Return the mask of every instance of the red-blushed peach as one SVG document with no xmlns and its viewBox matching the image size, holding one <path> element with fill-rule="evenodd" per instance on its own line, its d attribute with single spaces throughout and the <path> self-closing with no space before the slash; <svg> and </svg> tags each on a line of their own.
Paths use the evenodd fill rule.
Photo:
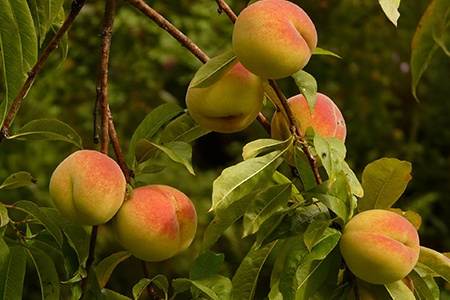
<svg viewBox="0 0 450 300">
<path fill-rule="evenodd" d="M 193 87 L 189 86 L 186 96 L 186 103 L 188 111 L 192 118 L 201 126 L 206 129 L 217 132 L 225 133 L 229 133 L 241 131 L 250 125 L 257 117 L 263 105 L 264 91 L 263 83 L 262 79 L 249 72 L 239 63 L 238 63 L 216 82 L 209 86 L 205 87 Z"/>
<path fill-rule="evenodd" d="M 160 261 L 165 260 L 178 254 L 185 250 L 191 243 L 194 239 L 197 227 L 197 216 L 195 207 L 191 201 L 184 193 L 170 186 L 155 184 L 136 188 L 133 193 L 124 203 L 113 219 L 114 228 L 117 238 L 124 248 L 137 258 L 147 261 Z"/>
<path fill-rule="evenodd" d="M 97 225 L 105 223 L 111 219 L 122 205 L 125 196 L 126 188 L 126 180 L 118 164 L 110 157 L 97 151 L 91 150 L 80 150 L 73 153 L 61 162 L 54 171 L 51 177 L 49 187 L 49 191 L 55 205 L 64 217 L 76 224 L 83 225 Z"/>
<path fill-rule="evenodd" d="M 344 227 L 339 244 L 341 253 L 349 269 L 357 278 L 373 284 L 387 284 L 400 280 L 409 274 L 414 267 L 418 260 L 420 251 L 419 238 L 418 234 L 414 226 L 405 218 L 397 213 L 381 209 L 374 209 L 361 212 L 354 216 Z"/>
<path fill-rule="evenodd" d="M 301 70 L 309 61 L 318 41 L 316 29 L 312 21 L 305 11 L 294 3 L 284 0 L 261 0 L 250 5 L 240 12 L 236 20 L 232 37 L 232 45 L 237 58 L 249 71 L 263 78 L 270 79 L 277 79 L 287 77 Z"/>
</svg>

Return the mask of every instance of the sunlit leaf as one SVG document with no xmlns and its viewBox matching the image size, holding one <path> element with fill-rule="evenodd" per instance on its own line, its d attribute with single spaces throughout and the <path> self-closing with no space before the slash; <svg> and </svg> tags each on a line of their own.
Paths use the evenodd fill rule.
<svg viewBox="0 0 450 300">
<path fill-rule="evenodd" d="M 285 149 L 288 144 L 292 142 L 292 138 L 285 141 L 281 141 L 273 139 L 258 139 L 250 142 L 243 147 L 242 156 L 245 161 L 251 158 L 254 158 L 262 154 L 266 154 L 273 151 Z"/>
<path fill-rule="evenodd" d="M 417 100 L 417 87 L 421 78 L 430 62 L 435 52 L 439 47 L 437 41 L 441 40 L 441 37 L 446 34 L 448 35 L 448 28 L 450 21 L 450 4 L 448 0 L 433 0 L 429 5 L 422 17 L 415 31 L 411 46 L 412 50 L 410 63 L 411 67 L 412 85 L 412 93 Z"/>
<path fill-rule="evenodd" d="M 215 57 L 211 59 L 198 69 L 192 80 L 190 84 L 190 88 L 202 88 L 210 86 L 216 82 L 229 70 L 237 63 L 236 57 L 233 51 L 229 51 Z"/>
<path fill-rule="evenodd" d="M 273 241 L 273 243 L 267 245 L 262 248 L 260 248 L 253 244 L 253 246 L 242 261 L 234 275 L 232 279 L 233 291 L 233 299 L 254 299 L 254 295 L 257 287 L 257 282 L 262 268 L 265 262 L 277 243 Z"/>
<path fill-rule="evenodd" d="M 24 279 L 26 271 L 26 248 L 22 246 L 18 245 L 19 246 L 11 246 L 9 253 L 0 270 L 0 299 L 22 300 L 22 295 Z"/>
<path fill-rule="evenodd" d="M 398 200 L 405 190 L 409 181 L 411 180 L 411 172 L 412 168 L 411 163 L 393 158 L 382 158 L 367 165 L 362 174 L 362 184 L 364 191 L 364 196 L 359 200 L 358 205 L 359 212 L 360 211 L 377 208 L 384 209 L 388 209 Z"/>
<path fill-rule="evenodd" d="M 31 0 L 28 1 L 36 30 L 40 46 L 42 45 L 48 32 L 50 31 L 51 27 L 55 22 L 55 19 L 59 21 L 59 14 L 63 6 L 64 0 L 49 0 L 45 1 Z"/>
<path fill-rule="evenodd" d="M 132 289 L 133 297 L 135 300 L 139 299 L 142 293 L 147 287 L 148 285 L 152 283 L 156 285 L 159 289 L 165 293 L 166 300 L 168 298 L 167 297 L 169 285 L 167 278 L 163 275 L 159 274 L 160 275 L 157 275 L 151 279 L 145 278 L 141 279 L 136 285 L 134 285 Z"/>
<path fill-rule="evenodd" d="M 306 72 L 302 70 L 300 70 L 300 71 L 292 75 L 298 88 L 300 92 L 306 99 L 311 112 L 313 111 L 316 101 L 317 88 L 317 84 L 316 80 L 313 76 Z"/>
<path fill-rule="evenodd" d="M 308 226 L 304 234 L 304 242 L 308 249 L 310 252 L 313 248 L 321 238 L 326 229 L 329 227 L 333 220 L 331 219 L 314 219 Z"/>
<path fill-rule="evenodd" d="M 218 273 L 224 261 L 225 256 L 221 253 L 217 254 L 209 251 L 198 256 L 192 265 L 189 274 L 189 278 L 193 280 L 204 278 L 210 275 Z"/>
<path fill-rule="evenodd" d="M 115 291 L 108 289 L 103 289 L 101 292 L 105 295 L 105 299 L 110 300 L 130 300 L 132 299 Z"/>
<path fill-rule="evenodd" d="M 396 300 L 414 300 L 416 299 L 413 292 L 400 280 L 392 283 L 386 284 L 385 285 L 386 290 L 391 298 L 391 299 Z"/>
<path fill-rule="evenodd" d="M 326 55 L 333 56 L 337 58 L 342 58 L 339 55 L 331 51 L 318 47 L 316 47 L 313 52 L 313 55 Z"/>
<path fill-rule="evenodd" d="M 336 176 L 340 174 L 342 170 L 342 161 L 344 161 L 346 154 L 346 150 L 345 146 L 343 142 L 336 138 L 323 138 L 317 132 L 314 136 L 314 147 L 328 175 L 329 181 L 334 181 Z"/>
<path fill-rule="evenodd" d="M 6 138 L 10 139 L 14 139 L 30 141 L 41 140 L 49 140 L 62 141 L 74 144 L 76 146 L 81 149 L 82 147 L 82 140 L 75 130 L 65 123 L 55 119 L 38 119 L 29 122 L 15 132 L 15 134 Z"/>
<path fill-rule="evenodd" d="M 412 280 L 414 284 L 414 291 L 420 295 L 421 299 L 434 300 L 440 300 L 440 294 L 439 287 L 436 282 L 432 275 L 431 275 L 423 269 L 417 266 L 407 275 Z"/>
<path fill-rule="evenodd" d="M 96 272 L 99 282 L 100 288 L 104 288 L 108 281 L 112 273 L 117 265 L 132 255 L 129 252 L 125 251 L 121 251 L 112 254 L 101 261 L 96 267 Z"/>
<path fill-rule="evenodd" d="M 12 174 L 6 178 L 0 186 L 0 189 L 13 189 L 21 187 L 28 186 L 36 184 L 36 180 L 27 172 L 21 171 L 16 173 Z"/>
<path fill-rule="evenodd" d="M 31 247 L 27 249 L 27 250 L 37 272 L 39 280 L 41 291 L 41 295 L 42 299 L 54 300 L 58 300 L 60 295 L 60 281 L 56 267 L 54 262 L 52 258 L 44 251 L 38 248 Z"/>
<path fill-rule="evenodd" d="M 400 5 L 401 0 L 379 0 L 379 2 L 385 14 L 390 21 L 396 26 L 397 26 L 397 22 L 400 15 L 398 9 Z"/>
<path fill-rule="evenodd" d="M 435 250 L 422 246 L 420 248 L 420 252 L 418 265 L 423 268 L 432 272 L 432 276 L 440 276 L 448 282 L 450 282 L 450 258 L 439 252 Z"/>
<path fill-rule="evenodd" d="M 201 279 L 191 281 L 193 285 L 199 289 L 204 293 L 214 300 L 232 300 L 232 285 L 230 280 L 226 276 L 215 274 Z"/>
<path fill-rule="evenodd" d="M 238 164 L 225 169 L 218 178 L 214 181 L 213 185 L 212 206 L 211 210 L 218 210 L 223 209 L 237 199 L 241 198 L 246 194 L 264 185 L 269 180 L 276 169 L 282 162 L 283 152 L 275 151 L 274 152 L 238 163 Z"/>
<path fill-rule="evenodd" d="M 206 130 L 195 122 L 189 114 L 183 114 L 169 123 L 164 129 L 161 135 L 161 143 L 165 143 L 175 141 L 182 141 L 187 143 L 191 142 L 200 137 L 210 132 L 210 130 Z"/>
<path fill-rule="evenodd" d="M 0 228 L 6 226 L 9 222 L 9 217 L 7 208 L 3 205 L 0 204 Z"/>
<path fill-rule="evenodd" d="M 341 163 L 341 168 L 347 177 L 349 183 L 353 194 L 358 197 L 360 198 L 364 196 L 364 191 L 362 186 L 352 169 L 349 166 L 345 160 L 344 159 Z"/>
</svg>

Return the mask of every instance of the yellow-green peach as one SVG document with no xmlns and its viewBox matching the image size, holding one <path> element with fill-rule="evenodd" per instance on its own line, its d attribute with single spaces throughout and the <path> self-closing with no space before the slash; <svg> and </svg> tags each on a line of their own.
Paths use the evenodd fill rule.
<svg viewBox="0 0 450 300">
<path fill-rule="evenodd" d="M 133 255 L 138 258 L 147 261 L 162 261 L 170 258 L 184 251 L 191 243 L 194 239 L 197 227 L 197 217 L 195 206 L 187 196 L 179 190 L 169 186 L 155 184 L 136 188 L 131 196 L 125 201 L 113 220 L 114 227 L 117 238 L 123 247 Z"/>
<path fill-rule="evenodd" d="M 305 11 L 294 3 L 284 0 L 261 0 L 250 5 L 240 12 L 235 23 L 232 38 L 232 45 L 237 58 L 249 71 L 263 78 L 270 79 L 277 79 L 287 77 L 301 70 L 309 61 L 318 41 L 316 29 L 312 21 Z"/>
<path fill-rule="evenodd" d="M 113 217 L 123 203 L 126 189 L 126 180 L 118 164 L 110 157 L 97 151 L 91 150 L 80 150 L 73 153 L 61 162 L 54 171 L 51 177 L 49 187 L 49 191 L 55 205 L 64 217 L 76 224 L 81 225 L 97 225 L 106 223 Z"/>
<path fill-rule="evenodd" d="M 207 87 L 193 87 L 189 86 L 186 96 L 186 104 L 189 113 L 196 122 L 204 128 L 212 131 L 224 133 L 231 133 L 241 131 L 250 125 L 257 117 L 262 107 L 264 95 L 264 89 L 262 79 L 249 72 L 239 63 L 238 63 L 224 75 L 218 81 Z"/>
<path fill-rule="evenodd" d="M 354 216 L 344 227 L 339 244 L 340 250 L 345 261 L 349 269 L 357 278 L 373 284 L 387 284 L 400 280 L 409 274 L 414 267 L 418 260 L 420 249 L 418 233 L 413 225 L 405 218 L 397 213 L 381 209 L 374 209 L 361 212 Z"/>
</svg>

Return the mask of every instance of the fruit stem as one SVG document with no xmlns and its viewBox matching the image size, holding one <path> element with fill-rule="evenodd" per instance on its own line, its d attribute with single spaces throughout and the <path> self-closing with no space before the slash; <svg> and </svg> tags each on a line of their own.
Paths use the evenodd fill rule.
<svg viewBox="0 0 450 300">
<path fill-rule="evenodd" d="M 216 0 L 216 4 L 217 3 L 219 7 L 218 10 L 219 14 L 223 12 L 225 12 L 229 18 L 233 23 L 235 23 L 237 18 L 236 14 L 235 14 L 227 3 L 223 0 Z"/>
<path fill-rule="evenodd" d="M 57 48 L 62 38 L 69 28 L 81 10 L 87 0 L 73 0 L 73 2 L 69 14 L 64 22 L 39 58 L 38 60 L 31 70 L 27 72 L 28 76 L 22 87 L 18 93 L 11 106 L 0 130 L 0 144 L 3 138 L 8 136 L 8 132 L 12 122 L 21 105 L 22 102 L 30 87 L 38 73 L 39 72 L 51 53 Z"/>
</svg>

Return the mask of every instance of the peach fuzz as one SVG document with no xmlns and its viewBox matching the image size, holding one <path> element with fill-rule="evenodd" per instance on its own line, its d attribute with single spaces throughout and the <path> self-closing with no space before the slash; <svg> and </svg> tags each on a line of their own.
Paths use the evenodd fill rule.
<svg viewBox="0 0 450 300">
<path fill-rule="evenodd" d="M 61 162 L 54 171 L 50 180 L 49 191 L 55 205 L 64 217 L 76 224 L 81 225 L 97 225 L 105 223 L 111 219 L 119 209 L 123 202 L 126 190 L 126 180 L 118 164 L 111 158 L 106 155 L 94 150 L 80 150 L 73 153 Z"/>
<path fill-rule="evenodd" d="M 232 37 L 232 43 L 234 51 L 239 61 L 251 72 L 263 78 L 270 79 L 278 79 L 290 76 L 299 71 L 308 63 L 318 41 L 316 29 L 312 21 L 303 9 L 290 1 L 282 0 L 261 0 L 250 5 L 240 12 L 236 20 Z"/>
<path fill-rule="evenodd" d="M 378 209 L 372 209 L 360 213 L 354 216 L 344 227 L 339 244 L 340 250 L 345 261 L 350 271 L 358 278 L 364 281 L 374 284 L 387 284 L 400 280 L 409 274 L 414 267 L 418 260 L 420 249 L 418 233 L 412 224 L 405 218 L 397 213 L 386 210 Z"/>
<path fill-rule="evenodd" d="M 336 105 L 330 98 L 323 94 L 317 93 L 316 103 L 311 114 L 306 98 L 301 94 L 292 97 L 287 100 L 290 108 L 300 127 L 303 134 L 308 127 L 312 127 L 319 135 L 326 138 L 336 137 L 345 143 L 346 133 L 346 126 L 345 121 L 339 109 Z M 291 134 L 289 127 L 289 122 L 282 112 L 277 111 L 272 118 L 272 138 L 282 140 L 287 139 Z"/>
<path fill-rule="evenodd" d="M 206 129 L 217 132 L 225 133 L 229 133 L 241 131 L 250 125 L 256 118 L 262 108 L 264 95 L 264 89 L 262 79 L 251 73 L 239 63 L 237 64 L 218 80 L 218 81 L 207 87 L 193 87 L 189 86 L 186 96 L 186 104 L 190 115 L 198 124 Z"/>
<path fill-rule="evenodd" d="M 197 216 L 195 208 L 190 199 L 182 192 L 172 187 L 163 185 L 149 185 L 142 187 L 136 188 L 133 194 L 125 201 L 113 220 L 114 227 L 117 238 L 124 248 L 137 258 L 147 261 L 162 261 L 178 254 L 186 249 L 194 239 L 197 227 Z"/>
</svg>

